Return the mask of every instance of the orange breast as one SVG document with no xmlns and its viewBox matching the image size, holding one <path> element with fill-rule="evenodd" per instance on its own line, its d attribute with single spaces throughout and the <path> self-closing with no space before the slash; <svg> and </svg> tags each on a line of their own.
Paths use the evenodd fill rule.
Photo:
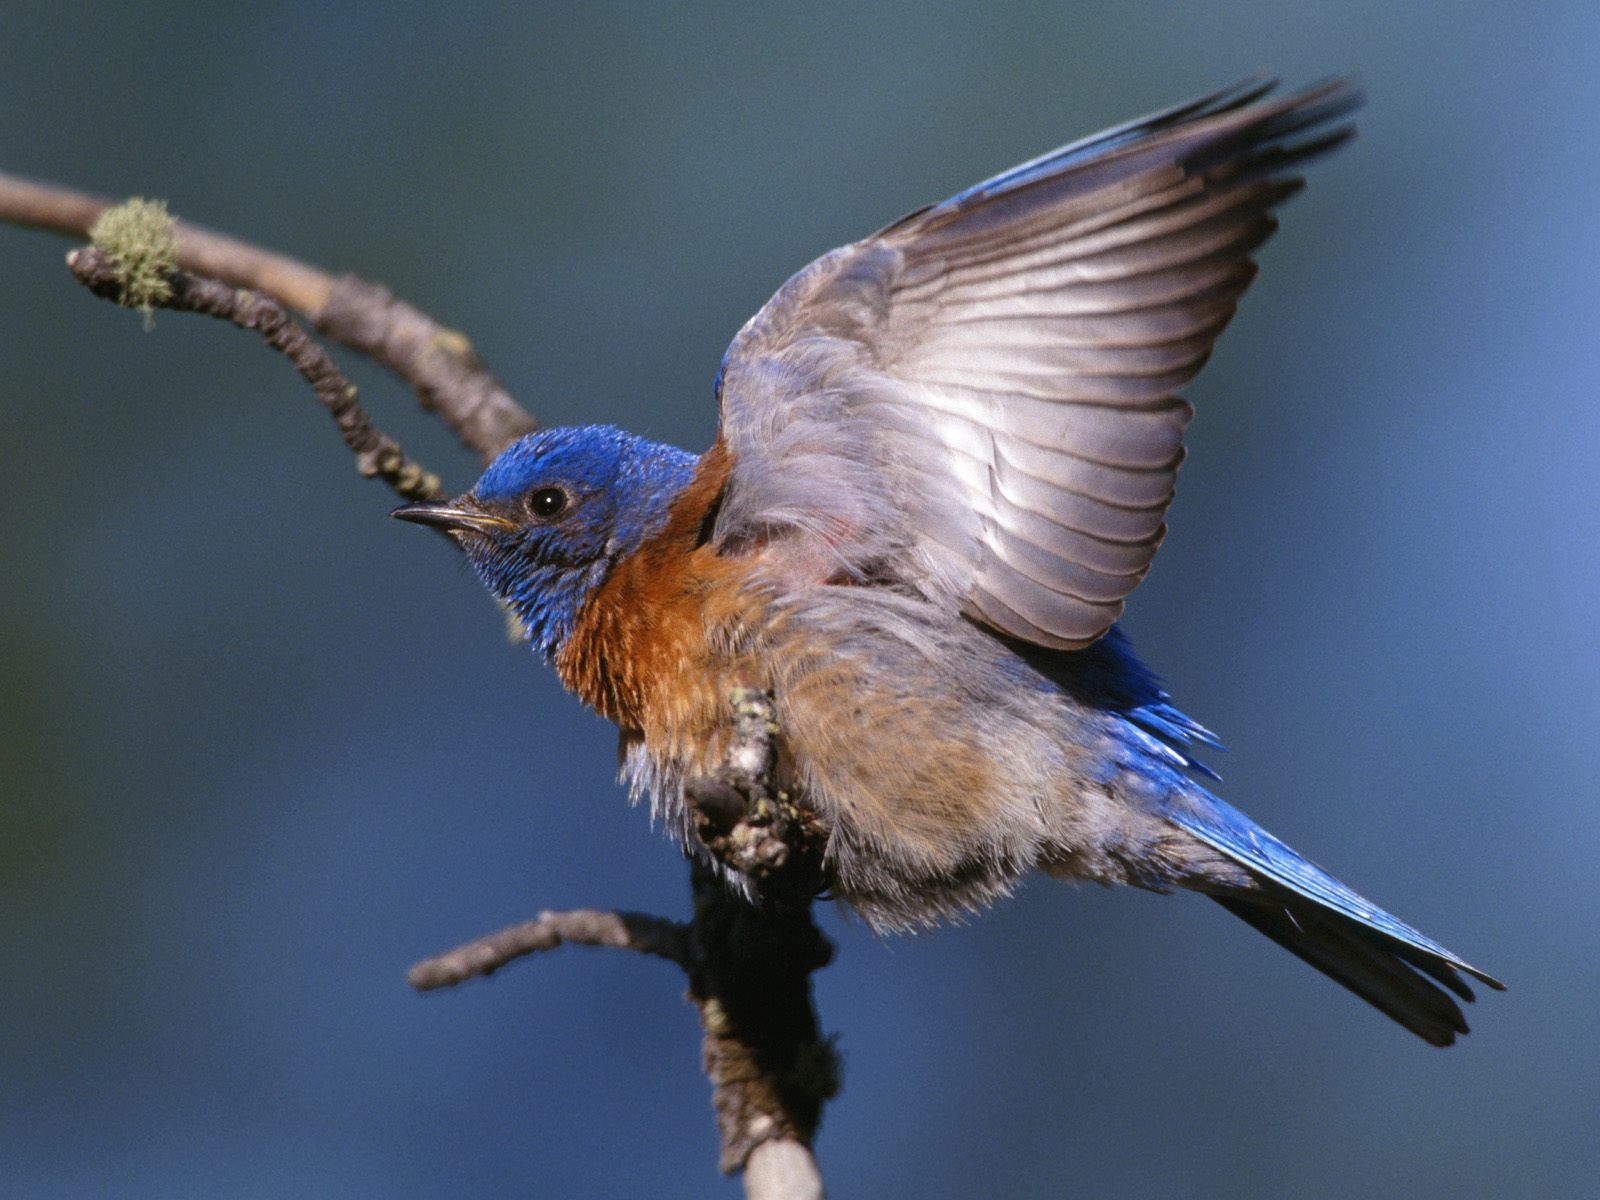
<svg viewBox="0 0 1600 1200">
<path fill-rule="evenodd" d="M 664 530 L 617 566 L 580 612 L 574 631 L 557 657 L 556 668 L 564 684 L 589 706 L 626 730 L 639 731 L 651 752 L 692 766 L 718 751 L 719 730 L 726 726 L 727 692 L 745 680 L 746 668 L 730 645 L 738 639 L 726 635 L 757 602 L 746 586 L 747 564 L 715 554 L 707 542 L 707 527 L 729 474 L 729 457 L 720 442 L 702 457 L 690 484 L 672 504 Z"/>
</svg>

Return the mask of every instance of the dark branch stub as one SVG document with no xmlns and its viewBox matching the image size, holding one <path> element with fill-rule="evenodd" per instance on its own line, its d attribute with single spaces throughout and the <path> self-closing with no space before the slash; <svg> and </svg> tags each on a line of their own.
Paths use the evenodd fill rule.
<svg viewBox="0 0 1600 1200">
<path fill-rule="evenodd" d="M 809 975 L 830 962 L 833 948 L 814 923 L 809 906 L 753 905 L 732 892 L 710 867 L 695 866 L 695 916 L 688 929 L 690 998 L 699 1007 L 704 1033 L 705 1069 L 713 1084 L 724 1172 L 743 1170 L 755 1148 L 772 1141 L 792 1141 L 809 1148 L 820 1121 L 823 1104 L 839 1090 L 839 1063 L 831 1041 L 821 1035 L 812 1000 Z"/>
</svg>

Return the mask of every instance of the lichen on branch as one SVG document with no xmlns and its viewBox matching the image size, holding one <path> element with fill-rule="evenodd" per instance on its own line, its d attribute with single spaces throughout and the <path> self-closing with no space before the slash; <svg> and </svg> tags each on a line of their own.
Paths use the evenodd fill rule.
<svg viewBox="0 0 1600 1200">
<path fill-rule="evenodd" d="M 116 297 L 118 304 L 142 311 L 146 332 L 153 328 L 153 310 L 169 302 L 172 295 L 170 276 L 177 266 L 176 220 L 169 214 L 165 201 L 134 197 L 103 212 L 88 231 L 93 245 L 114 261 L 114 274 L 120 290 Z"/>
</svg>

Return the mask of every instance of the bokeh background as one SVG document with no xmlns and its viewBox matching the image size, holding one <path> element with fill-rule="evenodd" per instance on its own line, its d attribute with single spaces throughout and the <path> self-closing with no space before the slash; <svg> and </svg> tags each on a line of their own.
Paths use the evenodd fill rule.
<svg viewBox="0 0 1600 1200">
<path fill-rule="evenodd" d="M 818 1149 L 838 1196 L 1584 1197 L 1600 1189 L 1596 782 L 1600 766 L 1595 460 L 1600 430 L 1600 8 L 1592 3 L 1116 3 L 788 6 L 7 4 L 0 12 L 0 167 L 110 193 L 166 196 L 179 213 L 325 265 L 375 276 L 472 337 L 490 364 L 549 423 L 604 419 L 695 449 L 712 439 L 711 377 L 728 338 L 789 272 L 830 247 L 1057 143 L 1264 68 L 1297 82 L 1353 71 L 1371 93 L 1357 144 L 1315 169 L 1214 361 L 1188 393 L 1199 409 L 1169 541 L 1125 624 L 1185 707 L 1228 739 L 1223 793 L 1363 891 L 1509 981 L 1454 1051 L 1433 1052 L 1207 903 L 1037 884 L 971 926 L 885 942 L 827 912 L 841 952 L 816 989 L 847 1066 Z M 0 1195 L 30 1198 L 722 1196 L 695 1021 L 671 969 L 633 956 L 569 950 L 454 993 L 418 998 L 402 982 L 411 960 L 548 906 L 611 905 L 682 914 L 686 871 L 612 783 L 613 734 L 501 635 L 500 618 L 442 543 L 385 517 L 392 498 L 363 481 L 295 376 L 243 334 L 193 317 L 161 316 L 154 333 L 70 283 L 53 237 L 0 228 L 0 944 Z M 383 374 L 354 363 L 369 403 L 412 450 L 464 487 L 474 466 Z"/>
</svg>

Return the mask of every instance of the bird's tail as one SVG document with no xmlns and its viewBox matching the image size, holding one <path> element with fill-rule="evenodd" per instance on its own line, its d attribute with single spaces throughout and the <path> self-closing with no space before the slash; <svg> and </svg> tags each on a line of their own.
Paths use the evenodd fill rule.
<svg viewBox="0 0 1600 1200">
<path fill-rule="evenodd" d="M 1167 815 L 1174 824 L 1249 871 L 1257 886 L 1210 893 L 1221 905 L 1434 1046 L 1448 1046 L 1469 1028 L 1451 994 L 1469 1002 L 1475 997 L 1462 976 L 1468 975 L 1499 991 L 1505 985 L 1353 892 L 1219 798 L 1195 787 Z"/>
</svg>

